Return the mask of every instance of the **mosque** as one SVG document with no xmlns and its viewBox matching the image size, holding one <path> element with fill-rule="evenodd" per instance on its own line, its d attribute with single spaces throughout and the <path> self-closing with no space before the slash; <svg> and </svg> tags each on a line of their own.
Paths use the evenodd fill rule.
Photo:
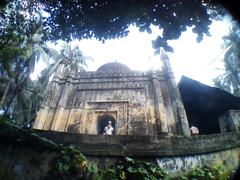
<svg viewBox="0 0 240 180">
<path fill-rule="evenodd" d="M 44 100 L 35 122 L 33 128 L 43 130 L 48 130 L 81 134 L 104 134 L 104 128 L 110 123 L 114 130 L 114 135 L 139 135 L 143 136 L 174 135 L 191 136 L 190 127 L 193 126 L 200 128 L 200 133 L 219 133 L 227 129 L 236 130 L 239 125 L 239 118 L 220 118 L 220 116 L 231 108 L 227 100 L 230 95 L 223 95 L 222 89 L 220 94 L 214 91 L 210 94 L 211 90 L 203 91 L 207 87 L 200 86 L 196 83 L 192 82 L 186 85 L 189 80 L 180 81 L 179 87 L 177 85 L 167 55 L 162 52 L 161 59 L 163 66 L 161 71 L 151 71 L 145 72 L 137 71 L 133 71 L 123 64 L 115 62 L 104 64 L 95 71 L 85 71 L 79 72 L 75 70 L 68 72 L 67 68 L 69 63 L 68 60 L 62 60 L 54 77 L 49 86 Z M 216 95 L 220 99 L 225 97 L 225 103 L 217 104 L 214 98 Z M 233 113 L 235 117 L 239 117 L 239 111 Z M 204 107 L 210 103 L 212 107 Z M 240 104 L 238 99 L 235 104 Z M 240 109 L 238 106 L 233 108 Z M 205 98 L 207 93 L 208 98 Z"/>
<path fill-rule="evenodd" d="M 151 71 L 147 72 L 133 71 L 123 64 L 115 62 L 104 64 L 95 71 L 74 72 L 67 73 L 66 67 L 69 65 L 66 59 L 62 61 L 47 91 L 47 93 L 34 125 L 35 129 L 59 131 L 83 134 L 103 134 L 104 128 L 109 120 L 111 121 L 115 135 L 147 135 L 153 136 L 161 134 L 174 135 L 182 135 L 189 136 L 190 132 L 188 122 L 182 100 L 169 63 L 168 57 L 164 54 L 161 58 L 163 63 L 163 71 Z"/>
</svg>

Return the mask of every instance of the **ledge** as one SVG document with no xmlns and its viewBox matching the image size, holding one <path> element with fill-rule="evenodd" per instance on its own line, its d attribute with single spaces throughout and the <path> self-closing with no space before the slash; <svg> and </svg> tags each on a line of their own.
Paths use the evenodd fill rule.
<svg viewBox="0 0 240 180">
<path fill-rule="evenodd" d="M 240 147 L 240 138 L 239 134 L 233 133 L 220 134 L 202 135 L 189 137 L 175 136 L 145 136 L 115 135 L 111 136 L 101 135 L 77 134 L 73 134 L 64 132 L 48 131 L 37 130 L 38 134 L 47 138 L 53 141 L 53 142 L 67 145 L 74 144 L 80 148 L 82 153 L 86 155 L 97 156 L 139 156 L 143 157 L 154 156 L 162 157 L 171 156 L 182 156 L 214 152 L 237 148 Z"/>
</svg>

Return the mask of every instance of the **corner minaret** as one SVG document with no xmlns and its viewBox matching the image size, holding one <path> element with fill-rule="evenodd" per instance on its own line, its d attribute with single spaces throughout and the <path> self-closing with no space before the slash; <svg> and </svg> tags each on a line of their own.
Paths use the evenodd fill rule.
<svg viewBox="0 0 240 180">
<path fill-rule="evenodd" d="M 170 64 L 169 59 L 167 55 L 164 51 L 161 51 L 160 58 L 162 62 L 162 70 L 165 75 L 165 76 L 167 79 L 167 83 L 171 96 L 170 96 L 172 101 L 175 119 L 176 120 L 177 134 L 186 136 L 190 136 L 190 131 L 188 122 L 184 106 L 182 100 L 176 81 Z"/>
<path fill-rule="evenodd" d="M 43 101 L 41 106 L 34 124 L 33 128 L 37 129 L 41 129 L 48 130 L 52 127 L 50 126 L 54 126 L 55 122 L 50 120 L 49 121 L 49 117 L 54 118 L 56 115 L 56 109 L 58 106 L 60 99 L 62 95 L 62 91 L 63 87 L 58 83 L 59 79 L 61 79 L 66 78 L 67 72 L 67 66 L 69 65 L 69 61 L 67 60 L 61 60 L 59 63 L 53 78 L 49 84 L 46 91 L 46 94 Z"/>
</svg>

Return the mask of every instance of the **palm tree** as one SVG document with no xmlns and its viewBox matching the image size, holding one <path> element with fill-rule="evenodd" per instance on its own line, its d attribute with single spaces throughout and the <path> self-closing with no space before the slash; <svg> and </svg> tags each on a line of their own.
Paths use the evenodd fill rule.
<svg viewBox="0 0 240 180">
<path fill-rule="evenodd" d="M 14 119 L 14 123 L 21 125 L 25 124 L 28 126 L 31 121 L 34 117 L 41 104 L 41 102 L 46 91 L 50 76 L 54 74 L 59 66 L 62 60 L 68 60 L 69 64 L 67 67 L 68 74 L 72 71 L 81 71 L 86 64 L 86 60 L 91 58 L 83 56 L 83 55 L 78 46 L 72 48 L 70 44 L 66 43 L 61 43 L 61 48 L 60 53 L 52 48 L 41 42 L 41 33 L 40 28 L 28 41 L 24 50 L 23 49 L 24 53 L 17 53 L 12 56 L 8 64 L 0 63 L 0 74 L 1 72 L 0 85 L 1 89 L 0 94 L 0 103 L 1 110 L 3 110 L 5 115 L 12 117 Z M 48 65 L 41 73 L 37 80 L 33 81 L 30 78 L 30 74 L 35 68 L 35 64 L 37 64 L 40 58 L 44 60 Z M 53 63 L 49 63 L 50 58 L 52 57 Z M 1 62 L 6 62 L 0 57 Z"/>
<path fill-rule="evenodd" d="M 228 35 L 223 37 L 225 45 L 226 46 L 228 46 L 228 49 L 225 54 L 223 59 L 225 66 L 225 70 L 224 74 L 221 75 L 214 79 L 215 85 L 237 96 L 240 96 L 240 30 L 239 25 L 235 24 L 234 24 Z"/>
<path fill-rule="evenodd" d="M 40 20 L 36 21 L 35 20 L 28 24 L 19 24 L 25 26 L 20 26 L 17 28 L 13 28 L 13 25 L 6 20 L 8 19 L 1 19 L 3 31 L 1 31 L 0 46 L 0 108 L 0 112 L 15 119 L 16 123 L 21 124 L 28 121 L 33 111 L 39 103 L 40 98 L 36 95 L 38 91 L 40 94 L 39 87 L 30 79 L 30 75 L 34 70 L 36 65 L 40 58 L 44 60 L 47 64 L 49 62 L 49 58 L 57 54 L 57 51 L 50 48 L 42 41 L 42 35 L 41 14 L 39 14 Z M 19 13 L 19 9 L 15 11 L 9 11 L 8 16 L 10 18 L 12 12 Z"/>
<path fill-rule="evenodd" d="M 32 36 L 29 35 L 30 39 L 27 40 L 27 42 L 10 30 L 5 39 L 8 39 L 8 42 L 1 42 L 0 47 L 0 88 L 0 109 L 3 114 L 15 119 L 15 123 L 21 124 L 24 122 L 28 122 L 31 115 L 32 110 L 33 106 L 36 110 L 35 104 L 36 94 L 36 84 L 30 79 L 30 75 L 33 71 L 37 62 L 38 62 L 40 57 L 47 63 L 49 61 L 49 57 L 53 57 L 58 52 L 46 46 L 46 44 L 41 42 L 41 33 L 40 26 Z M 35 96 L 31 95 L 35 94 Z"/>
<path fill-rule="evenodd" d="M 11 69 L 11 74 L 4 76 L 1 77 L 2 87 L 4 87 L 8 90 L 4 90 L 1 100 L 1 108 L 4 112 L 5 115 L 12 117 L 16 107 L 25 109 L 27 107 L 28 103 L 27 97 L 28 98 L 29 97 L 28 92 L 29 94 L 29 85 L 28 85 L 31 80 L 30 80 L 29 76 L 26 76 L 27 72 L 27 68 L 28 64 L 27 63 L 23 57 L 19 56 L 20 57 L 15 58 L 12 63 L 10 68 L 8 69 Z"/>
<path fill-rule="evenodd" d="M 26 44 L 27 48 L 27 53 L 29 64 L 29 73 L 32 73 L 34 70 L 36 65 L 39 61 L 40 59 L 44 60 L 42 61 L 48 65 L 50 64 L 50 58 L 57 59 L 59 55 L 59 53 L 54 49 L 48 46 L 47 45 L 42 39 L 43 38 L 42 25 L 40 24 L 39 23 L 38 27 L 35 32 L 31 35 L 29 37 Z"/>
<path fill-rule="evenodd" d="M 62 61 L 63 60 L 67 60 L 68 62 L 67 71 L 67 75 L 71 74 L 73 72 L 79 72 L 83 70 L 87 65 L 87 60 L 94 60 L 90 57 L 84 56 L 82 52 L 80 50 L 78 46 L 72 47 L 70 43 L 62 42 L 60 42 L 61 47 L 60 49 L 60 53 L 56 53 L 56 51 L 51 51 L 55 53 L 51 56 L 53 63 L 49 64 L 48 65 L 41 73 L 37 80 L 33 82 L 34 86 L 33 87 L 33 91 L 32 96 L 30 96 L 32 101 L 31 104 L 31 109 L 32 109 L 31 113 L 31 117 L 27 122 L 31 124 L 33 119 L 35 116 L 38 110 L 39 109 L 44 96 L 45 95 L 48 88 L 46 87 L 49 85 L 50 77 L 54 76 L 56 72 Z"/>
<path fill-rule="evenodd" d="M 68 62 L 67 70 L 69 74 L 72 71 L 82 71 L 87 65 L 87 61 L 92 60 L 90 61 L 94 60 L 90 57 L 86 56 L 84 56 L 79 47 L 79 46 L 72 47 L 70 43 L 62 42 L 58 43 L 61 45 L 60 52 L 57 56 L 55 53 L 53 60 L 55 61 L 50 65 L 52 66 L 49 70 L 46 77 L 48 77 L 48 78 L 54 74 L 56 74 L 55 73 L 59 66 L 62 61 L 63 60 L 67 60 Z"/>
</svg>

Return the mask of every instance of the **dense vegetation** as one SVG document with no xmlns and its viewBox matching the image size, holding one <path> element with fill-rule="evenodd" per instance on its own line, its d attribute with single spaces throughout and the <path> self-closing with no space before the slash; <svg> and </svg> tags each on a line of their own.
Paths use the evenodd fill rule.
<svg viewBox="0 0 240 180">
<path fill-rule="evenodd" d="M 44 24 L 51 32 L 51 36 L 48 37 L 55 40 L 61 38 L 68 40 L 75 38 L 79 39 L 86 38 L 90 38 L 94 37 L 101 41 L 113 38 L 117 38 L 127 36 L 129 31 L 128 30 L 129 25 L 133 24 L 137 26 L 141 32 L 146 31 L 151 34 L 151 25 L 157 26 L 164 31 L 153 42 L 153 48 L 158 50 L 161 46 L 167 51 L 172 51 L 172 48 L 167 45 L 167 40 L 178 39 L 183 31 L 185 31 L 187 26 L 193 26 L 193 32 L 198 34 L 197 40 L 200 41 L 203 39 L 203 35 L 209 35 L 208 28 L 211 23 L 210 16 L 207 12 L 206 6 L 200 1 L 183 1 L 179 0 L 175 1 L 137 0 L 130 0 L 113 1 L 109 0 L 87 1 L 75 1 L 58 1 L 58 3 L 51 1 L 43 1 L 45 5 L 45 11 L 52 14 Z"/>
<path fill-rule="evenodd" d="M 166 51 L 174 51 L 167 43 L 168 40 L 178 39 L 187 27 L 193 27 L 192 31 L 197 34 L 197 41 L 201 41 L 204 35 L 209 35 L 209 26 L 212 21 L 212 14 L 217 14 L 216 12 L 224 14 L 224 10 L 220 7 L 216 1 L 209 1 L 195 0 L 184 1 L 180 0 L 170 1 L 163 0 L 159 1 L 155 0 L 123 0 L 119 1 L 103 0 L 67 0 L 69 1 L 61 0 L 50 1 L 46 0 L 36 0 L 30 1 L 26 0 L 22 1 L 18 0 L 11 0 L 7 5 L 3 1 L 2 6 L 7 6 L 5 7 L 12 10 L 6 14 L 6 11 L 0 15 L 5 19 L 8 19 L 8 23 L 12 25 L 18 32 L 31 33 L 34 29 L 35 24 L 41 23 L 44 37 L 44 39 L 54 41 L 60 39 L 69 41 L 73 39 L 94 38 L 104 42 L 105 40 L 115 38 L 120 38 L 128 35 L 128 27 L 132 24 L 138 27 L 141 32 L 146 31 L 151 34 L 151 25 L 157 26 L 163 31 L 153 42 L 153 47 L 158 53 L 161 46 Z"/>
<path fill-rule="evenodd" d="M 69 74 L 73 69 L 77 70 L 81 70 L 86 63 L 85 62 L 86 57 L 84 57 L 82 53 L 77 46 L 72 48 L 69 44 L 65 43 L 60 53 L 48 47 L 44 44 L 29 44 L 23 47 L 17 43 L 19 41 L 15 40 L 14 44 L 7 46 L 3 46 L 0 52 L 0 75 L 1 73 L 0 82 L 1 82 L 0 87 L 0 105 L 1 113 L 8 117 L 10 117 L 15 123 L 20 125 L 29 127 L 34 119 L 43 99 L 47 86 L 50 77 L 54 74 L 60 63 L 64 59 L 69 60 L 68 70 Z M 47 68 L 44 69 L 36 80 L 32 80 L 29 75 L 34 71 L 35 65 L 38 61 L 40 56 L 48 64 Z M 50 64 L 49 59 L 50 57 L 52 61 Z"/>
<path fill-rule="evenodd" d="M 172 48 L 167 45 L 167 40 L 178 39 L 182 32 L 185 31 L 187 26 L 193 26 L 193 32 L 198 34 L 197 40 L 201 41 L 204 34 L 209 36 L 208 28 L 211 23 L 210 15 L 207 11 L 206 6 L 202 1 L 183 1 L 179 0 L 175 1 L 137 0 L 123 0 L 119 1 L 103 0 L 89 0 L 91 1 L 73 0 L 66 1 L 64 0 L 56 1 L 40 0 L 28 1 L 26 0 L 22 2 L 18 0 L 14 0 L 6 7 L 13 10 L 9 13 L 3 13 L 3 18 L 7 18 L 12 26 L 22 32 L 27 33 L 31 33 L 34 28 L 34 23 L 41 21 L 45 35 L 45 39 L 52 40 L 56 40 L 60 39 L 67 40 L 87 38 L 91 38 L 94 37 L 102 41 L 109 39 L 122 37 L 128 35 L 128 27 L 132 24 L 136 25 L 140 31 L 146 31 L 151 33 L 151 25 L 159 26 L 163 31 L 162 35 L 159 35 L 153 43 L 153 47 L 158 50 L 161 46 L 167 51 L 172 51 Z M 19 10 L 27 12 L 27 14 L 19 13 Z"/>
</svg>

